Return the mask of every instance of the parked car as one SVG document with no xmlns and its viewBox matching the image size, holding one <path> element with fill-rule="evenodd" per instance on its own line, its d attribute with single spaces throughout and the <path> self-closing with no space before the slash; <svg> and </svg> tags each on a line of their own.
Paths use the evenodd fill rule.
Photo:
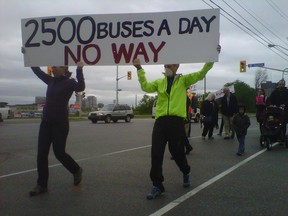
<svg viewBox="0 0 288 216">
<path fill-rule="evenodd" d="M 193 122 L 198 123 L 200 120 L 200 110 L 198 107 L 196 113 L 191 114 L 191 121 L 195 121 Z"/>
<path fill-rule="evenodd" d="M 29 112 L 28 115 L 29 118 L 31 118 L 35 117 L 35 112 Z"/>
<path fill-rule="evenodd" d="M 152 118 L 155 118 L 156 110 L 157 97 L 154 101 L 152 108 Z"/>
<path fill-rule="evenodd" d="M 42 116 L 42 112 L 35 112 L 34 117 L 41 118 Z"/>
<path fill-rule="evenodd" d="M 11 112 L 10 108 L 6 107 L 1 107 L 0 110 L 0 122 L 3 122 L 4 119 L 7 119 L 11 117 L 10 114 L 11 116 Z"/>
<path fill-rule="evenodd" d="M 29 117 L 29 113 L 27 112 L 21 112 L 21 116 L 22 118 L 26 118 Z"/>
<path fill-rule="evenodd" d="M 110 105 L 106 105 L 98 111 L 94 111 L 89 113 L 88 118 L 93 123 L 97 123 L 97 121 L 105 121 L 105 123 L 110 123 L 111 121 L 116 122 L 119 120 L 125 120 L 125 122 L 130 122 L 133 117 L 134 119 L 134 116 L 133 111 L 129 105 L 123 104 L 116 105 L 112 104 L 108 104 Z"/>
</svg>

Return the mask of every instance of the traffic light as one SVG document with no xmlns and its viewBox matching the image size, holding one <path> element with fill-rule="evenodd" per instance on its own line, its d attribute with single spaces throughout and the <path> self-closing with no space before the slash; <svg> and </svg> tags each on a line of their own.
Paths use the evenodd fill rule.
<svg viewBox="0 0 288 216">
<path fill-rule="evenodd" d="M 132 78 L 132 73 L 133 72 L 129 71 L 127 73 L 127 80 L 131 80 Z"/>
<path fill-rule="evenodd" d="M 246 61 L 242 60 L 244 61 L 240 61 L 240 72 L 246 72 Z"/>
</svg>

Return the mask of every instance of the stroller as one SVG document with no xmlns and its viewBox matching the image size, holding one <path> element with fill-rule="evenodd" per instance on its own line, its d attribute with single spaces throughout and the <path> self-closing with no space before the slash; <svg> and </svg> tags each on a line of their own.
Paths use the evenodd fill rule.
<svg viewBox="0 0 288 216">
<path fill-rule="evenodd" d="M 278 142 L 285 143 L 286 148 L 288 148 L 288 140 L 287 136 L 283 133 L 283 129 L 285 122 L 285 113 L 283 109 L 276 107 L 267 107 L 261 115 L 260 118 L 261 118 L 260 133 L 261 131 L 260 142 L 260 146 L 265 148 L 266 146 L 267 150 L 271 150 L 272 146 L 272 144 L 278 141 Z"/>
</svg>

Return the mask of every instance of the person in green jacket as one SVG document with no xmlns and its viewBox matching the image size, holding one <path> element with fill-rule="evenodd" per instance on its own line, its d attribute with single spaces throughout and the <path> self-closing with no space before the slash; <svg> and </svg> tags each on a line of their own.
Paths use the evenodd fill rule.
<svg viewBox="0 0 288 216">
<path fill-rule="evenodd" d="M 176 163 L 183 175 L 183 187 L 190 187 L 190 167 L 188 164 L 185 154 L 184 146 L 180 139 L 185 135 L 184 125 L 184 121 L 186 117 L 186 89 L 191 85 L 204 78 L 207 73 L 213 66 L 214 62 L 206 63 L 201 70 L 195 73 L 191 73 L 186 75 L 176 74 L 180 64 L 164 64 L 165 72 L 165 77 L 149 83 L 146 78 L 144 69 L 142 67 L 139 59 L 134 59 L 133 64 L 137 68 L 138 79 L 142 90 L 148 93 L 157 92 L 158 96 L 155 119 L 156 119 L 153 129 L 152 136 L 152 145 L 151 152 L 152 164 L 150 172 L 150 177 L 153 184 L 151 191 L 146 198 L 150 200 L 155 198 L 165 191 L 163 184 L 164 178 L 162 172 L 162 168 L 163 160 L 166 144 L 168 141 L 169 150 Z M 219 53 L 221 48 L 219 45 L 217 49 Z"/>
</svg>

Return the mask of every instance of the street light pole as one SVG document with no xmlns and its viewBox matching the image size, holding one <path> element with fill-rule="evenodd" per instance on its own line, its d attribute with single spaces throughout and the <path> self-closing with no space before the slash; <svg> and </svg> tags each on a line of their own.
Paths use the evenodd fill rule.
<svg viewBox="0 0 288 216">
<path fill-rule="evenodd" d="M 287 72 L 288 72 L 288 68 L 285 68 L 282 73 L 282 80 L 284 80 L 284 73 Z"/>
<path fill-rule="evenodd" d="M 206 76 L 205 74 L 204 81 L 204 96 L 206 93 Z"/>
<path fill-rule="evenodd" d="M 278 47 L 276 46 L 280 47 L 285 50 L 288 51 L 288 49 L 280 45 L 270 44 L 268 44 L 268 46 L 269 48 Z"/>
<path fill-rule="evenodd" d="M 118 84 L 119 80 L 125 77 L 127 77 L 127 75 L 125 75 L 121 77 L 119 77 L 118 66 L 117 64 L 116 73 L 116 104 L 120 103 L 119 102 L 119 96 L 118 98 L 119 94 L 120 93 L 118 92 L 123 90 L 118 88 Z"/>
<path fill-rule="evenodd" d="M 116 70 L 116 104 L 118 104 L 118 80 L 119 82 L 118 73 L 118 65 L 115 67 L 117 67 Z"/>
</svg>

